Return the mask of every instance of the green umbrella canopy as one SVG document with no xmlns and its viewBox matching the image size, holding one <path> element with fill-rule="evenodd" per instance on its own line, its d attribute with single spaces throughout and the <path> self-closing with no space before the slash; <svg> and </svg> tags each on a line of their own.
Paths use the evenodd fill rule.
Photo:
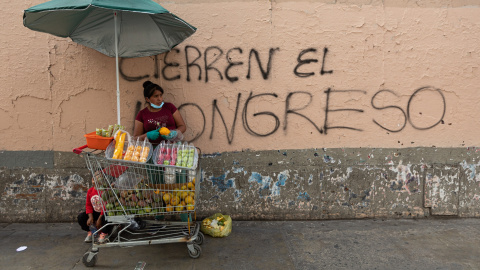
<svg viewBox="0 0 480 270">
<path fill-rule="evenodd" d="M 23 21 L 24 25 L 32 30 L 48 33 L 61 37 L 69 37 L 75 42 L 94 49 L 110 57 L 116 57 L 117 110 L 117 123 L 120 124 L 120 98 L 118 57 L 141 57 L 155 55 L 169 51 L 194 33 L 197 29 L 171 13 L 155 2 L 150 0 L 54 0 L 32 7 L 24 11 Z"/>
<path fill-rule="evenodd" d="M 118 57 L 140 57 L 160 54 L 170 50 L 194 33 L 196 29 L 155 2 L 150 0 L 53 0 L 32 7 L 24 11 L 23 21 L 25 26 L 33 30 L 52 34 L 61 37 L 70 37 L 73 41 L 96 50 L 113 58 L 116 54 L 115 49 L 115 12 L 117 16 Z"/>
</svg>

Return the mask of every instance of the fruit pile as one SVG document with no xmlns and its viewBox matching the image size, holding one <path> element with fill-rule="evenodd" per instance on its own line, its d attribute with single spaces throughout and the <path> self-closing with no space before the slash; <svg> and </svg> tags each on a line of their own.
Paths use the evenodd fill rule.
<svg viewBox="0 0 480 270">
<path fill-rule="evenodd" d="M 150 188 L 145 184 L 143 180 L 138 183 L 136 189 L 120 190 L 115 188 L 111 189 L 105 188 L 100 188 L 101 197 L 104 203 L 106 212 L 108 216 L 124 215 L 125 213 L 129 215 L 146 215 L 169 212 L 180 212 L 193 211 L 195 208 L 195 178 L 190 182 L 183 184 L 168 185 L 174 189 L 160 189 Z M 105 185 L 97 185 L 98 186 L 102 187 Z"/>
<path fill-rule="evenodd" d="M 121 215 L 125 214 L 123 210 L 125 208 L 126 214 L 135 215 L 143 215 L 153 213 L 151 214 L 162 212 L 162 204 L 161 200 L 159 196 L 155 196 L 154 191 L 148 190 L 124 190 L 110 189 L 102 192 L 102 199 L 105 203 L 105 210 L 109 216 Z M 118 201 L 113 192 L 115 192 L 117 197 L 119 198 Z"/>
<path fill-rule="evenodd" d="M 109 125 L 107 129 L 100 128 L 96 128 L 96 135 L 98 135 L 104 137 L 113 137 L 115 133 L 119 130 L 124 130 L 125 128 L 124 126 L 116 124 L 112 125 Z"/>
<path fill-rule="evenodd" d="M 192 182 L 187 182 L 189 183 L 183 185 L 179 188 L 174 188 L 173 192 L 165 191 L 167 192 L 162 192 L 163 196 L 162 195 L 163 200 L 166 205 L 165 212 L 174 212 L 172 211 L 178 212 L 186 210 L 189 211 L 193 211 L 195 207 L 195 178 L 193 178 Z"/>
</svg>

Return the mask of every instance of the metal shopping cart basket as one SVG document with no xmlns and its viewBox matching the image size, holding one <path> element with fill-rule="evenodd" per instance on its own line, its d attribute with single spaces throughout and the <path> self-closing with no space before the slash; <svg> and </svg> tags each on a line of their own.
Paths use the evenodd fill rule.
<svg viewBox="0 0 480 270">
<path fill-rule="evenodd" d="M 85 253 L 82 260 L 85 266 L 91 267 L 96 264 L 99 248 L 116 247 L 128 247 L 144 245 L 174 243 L 183 242 L 187 244 L 188 254 L 193 258 L 198 258 L 202 251 L 200 246 L 204 239 L 203 233 L 199 231 L 201 223 L 196 221 L 196 203 L 198 199 L 200 180 L 201 175 L 198 154 L 199 148 L 193 149 L 195 163 L 190 167 L 157 164 L 157 158 L 161 150 L 159 145 L 154 151 L 150 151 L 150 158 L 153 152 L 153 163 L 142 163 L 111 158 L 115 142 L 114 140 L 105 151 L 88 149 L 84 146 L 74 149 L 74 152 L 84 156 L 88 168 L 92 173 L 97 191 L 102 199 L 102 205 L 106 221 L 105 225 L 93 234 L 93 239 L 104 229 L 111 225 L 111 232 L 104 243 L 92 242 L 91 250 Z M 181 216 L 181 222 L 174 218 Z"/>
</svg>

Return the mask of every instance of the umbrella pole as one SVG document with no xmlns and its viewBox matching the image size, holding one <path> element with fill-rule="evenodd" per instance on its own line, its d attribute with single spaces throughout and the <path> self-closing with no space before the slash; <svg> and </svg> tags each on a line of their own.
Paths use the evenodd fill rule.
<svg viewBox="0 0 480 270">
<path fill-rule="evenodd" d="M 118 51 L 118 46 L 117 27 L 117 14 L 118 13 L 114 12 L 114 16 L 115 34 L 115 46 L 116 66 L 116 73 L 117 97 L 117 124 L 120 125 L 120 97 L 119 78 L 119 70 Z"/>
</svg>

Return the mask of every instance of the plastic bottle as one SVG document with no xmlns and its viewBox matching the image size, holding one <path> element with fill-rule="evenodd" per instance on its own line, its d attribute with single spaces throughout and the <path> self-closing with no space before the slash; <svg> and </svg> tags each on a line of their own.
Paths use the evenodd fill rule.
<svg viewBox="0 0 480 270">
<path fill-rule="evenodd" d="M 96 226 L 92 224 L 89 226 L 89 228 L 92 233 L 93 236 L 97 230 Z"/>
</svg>

